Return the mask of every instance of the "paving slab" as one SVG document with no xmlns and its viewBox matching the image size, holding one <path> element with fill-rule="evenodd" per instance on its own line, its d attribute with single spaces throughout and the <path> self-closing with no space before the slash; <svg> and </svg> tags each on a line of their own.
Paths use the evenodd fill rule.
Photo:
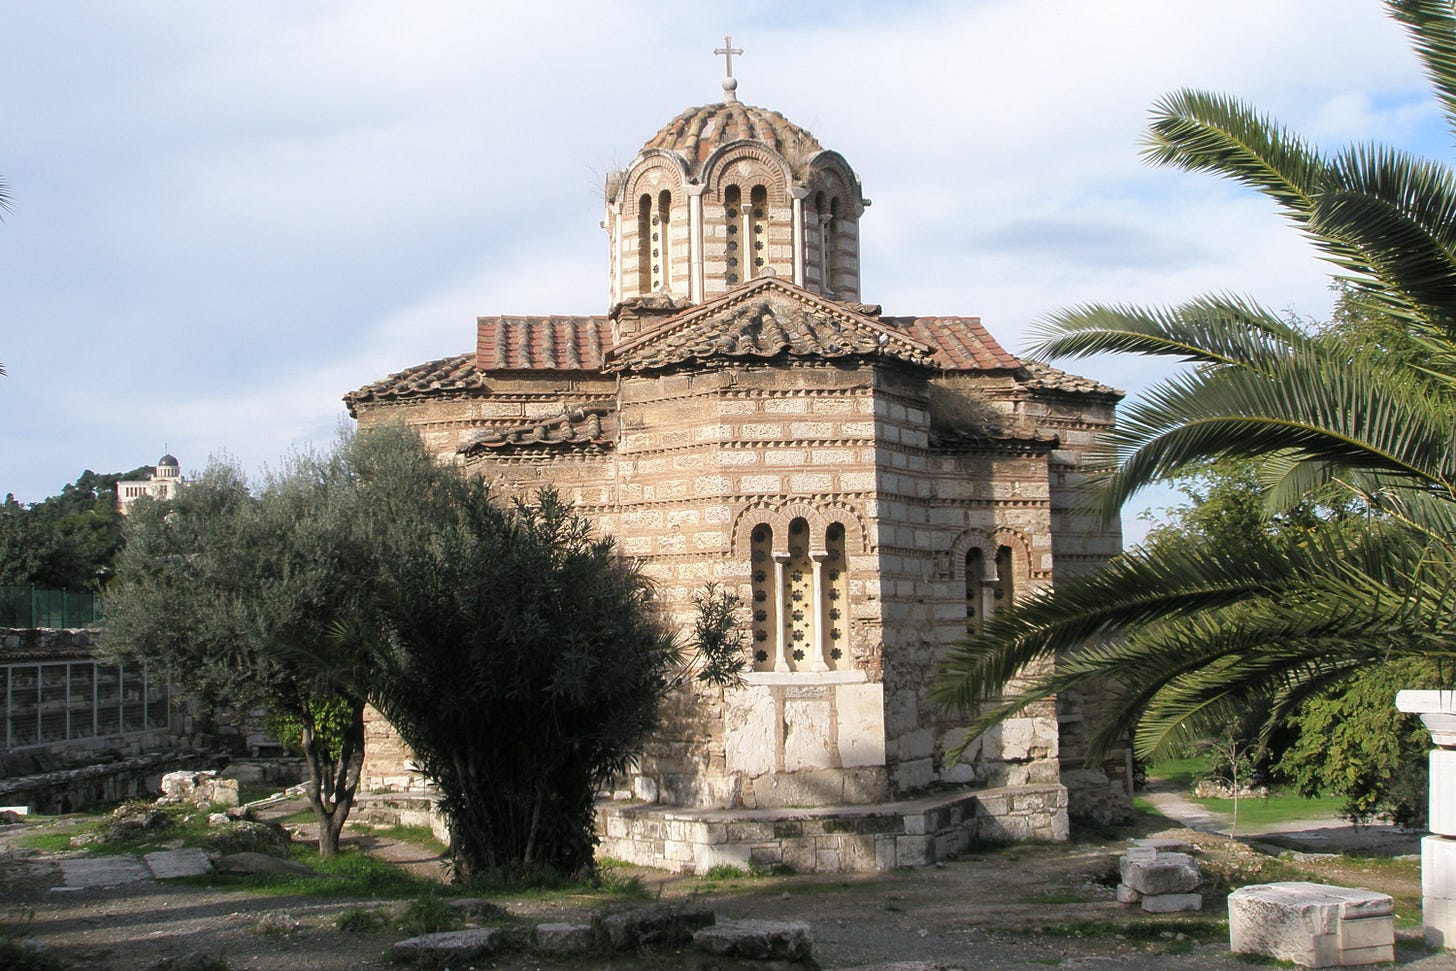
<svg viewBox="0 0 1456 971">
<path fill-rule="evenodd" d="M 65 887 L 75 889 L 115 886 L 128 883 L 140 882 L 152 879 L 152 872 L 139 860 L 131 855 L 68 858 L 59 861 Z"/>
<path fill-rule="evenodd" d="M 212 866 L 205 852 L 198 848 L 180 848 L 177 849 L 147 853 L 144 857 L 145 864 L 155 878 L 162 879 L 203 875 L 211 872 Z"/>
</svg>

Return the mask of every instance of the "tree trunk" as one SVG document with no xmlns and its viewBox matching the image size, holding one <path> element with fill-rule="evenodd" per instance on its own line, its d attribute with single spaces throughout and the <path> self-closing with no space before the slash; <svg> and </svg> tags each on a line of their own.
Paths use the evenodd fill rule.
<svg viewBox="0 0 1456 971">
<path fill-rule="evenodd" d="M 350 721 L 341 738 L 334 775 L 334 782 L 332 795 L 333 807 L 329 824 L 332 849 L 330 855 L 337 852 L 342 830 L 348 819 L 361 777 L 364 754 L 364 732 L 363 715 L 365 703 L 362 699 L 350 699 Z"/>
</svg>

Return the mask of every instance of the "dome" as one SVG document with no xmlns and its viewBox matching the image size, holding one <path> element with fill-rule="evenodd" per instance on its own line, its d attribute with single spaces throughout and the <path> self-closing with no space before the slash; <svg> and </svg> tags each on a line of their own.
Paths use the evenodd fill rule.
<svg viewBox="0 0 1456 971">
<path fill-rule="evenodd" d="M 824 149 L 811 133 L 789 121 L 779 112 L 732 101 L 686 109 L 643 145 L 643 150 L 668 150 L 683 156 L 691 169 L 696 170 L 722 145 L 741 140 L 751 140 L 766 145 L 779 155 L 794 162 L 804 161 Z"/>
<path fill-rule="evenodd" d="M 158 460 L 157 467 L 179 468 L 179 462 L 176 457 L 169 453 L 164 455 Z"/>
</svg>

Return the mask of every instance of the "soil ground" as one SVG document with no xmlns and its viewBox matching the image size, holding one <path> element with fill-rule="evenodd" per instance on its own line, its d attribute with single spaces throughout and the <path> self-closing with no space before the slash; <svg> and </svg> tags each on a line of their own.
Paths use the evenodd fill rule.
<svg viewBox="0 0 1456 971">
<path fill-rule="evenodd" d="M 1430 952 L 1420 940 L 1419 873 L 1413 862 L 1350 855 L 1282 863 L 1235 840 L 1174 826 L 1167 819 L 1143 814 L 1136 826 L 1101 839 L 994 849 L 935 866 L 864 875 L 753 877 L 714 882 L 649 870 L 636 870 L 654 896 L 710 903 L 721 919 L 746 917 L 807 921 L 814 936 L 814 958 L 820 968 L 847 968 L 916 961 L 935 967 L 974 969 L 1169 969 L 1173 971 L 1246 971 L 1250 963 L 1228 953 L 1223 897 L 1232 886 L 1275 879 L 1305 879 L 1382 890 L 1397 898 L 1397 966 L 1425 971 L 1456 971 L 1456 953 Z M 348 933 L 334 928 L 339 913 L 359 908 L 400 906 L 353 900 L 264 895 L 152 880 L 108 888 L 60 891 L 59 853 L 24 849 L 19 836 L 75 825 L 63 819 L 0 828 L 0 907 L 12 925 L 29 915 L 28 935 L 53 955 L 81 968 L 115 971 L 174 967 L 189 954 L 222 957 L 233 970 L 282 971 L 392 968 L 388 947 L 402 935 L 383 930 Z M 1132 835 L 1153 835 L 1191 842 L 1214 885 L 1204 885 L 1205 909 L 1201 914 L 1155 917 L 1114 901 L 1115 861 Z M 468 966 L 506 971 L 552 968 L 628 971 L 671 968 L 732 969 L 763 967 L 683 951 L 621 957 L 554 961 L 526 953 L 504 954 Z M 592 896 L 494 898 L 521 922 L 585 920 L 604 907 L 628 904 Z M 420 873 L 439 874 L 438 859 L 414 845 L 363 835 L 370 851 L 397 861 Z M 1416 837 L 1397 833 L 1382 850 L 1415 852 Z M 1340 843 L 1338 827 L 1310 850 L 1321 852 Z M 297 927 L 271 933 L 259 929 L 269 922 Z"/>
</svg>

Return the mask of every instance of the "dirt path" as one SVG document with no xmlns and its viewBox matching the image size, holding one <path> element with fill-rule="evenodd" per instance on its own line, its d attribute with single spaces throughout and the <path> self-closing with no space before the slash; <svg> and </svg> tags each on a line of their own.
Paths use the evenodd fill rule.
<svg viewBox="0 0 1456 971">
<path fill-rule="evenodd" d="M 813 875 L 739 880 L 715 884 L 657 871 L 639 871 L 651 891 L 667 899 L 692 898 L 710 903 L 722 919 L 749 917 L 808 921 L 813 931 L 815 959 L 822 968 L 845 968 L 908 961 L 994 971 L 1043 967 L 1114 969 L 1157 968 L 1173 971 L 1247 971 L 1248 964 L 1229 955 L 1225 939 L 1200 944 L 1178 937 L 1190 925 L 1175 925 L 1145 941 L 1136 936 L 1150 921 L 1142 912 L 1115 903 L 1111 881 L 1115 857 L 1126 844 L 1121 842 L 1013 847 L 930 867 L 834 878 Z M 359 901 L 266 896 L 152 880 L 107 888 L 59 891 L 61 854 L 18 849 L 15 838 L 30 827 L 0 827 L 0 911 L 32 915 L 30 933 L 52 953 L 81 967 L 109 971 L 160 969 L 188 954 L 221 955 L 236 970 L 297 971 L 394 968 L 387 949 L 399 935 L 383 931 L 348 933 L 335 929 L 337 915 L 362 905 Z M 503 971 L 563 967 L 620 971 L 675 968 L 747 969 L 755 965 L 677 954 L 556 962 L 518 953 L 479 962 L 474 967 Z M 1309 870 L 1313 878 L 1363 885 L 1395 894 L 1405 915 L 1420 889 L 1414 868 L 1341 861 Z M 599 898 L 500 898 L 512 916 L 524 922 L 586 920 L 604 904 Z M 1207 872 L 1260 866 L 1267 860 L 1242 845 L 1185 829 L 1158 833 L 1198 842 Z M 1398 964 L 1420 971 L 1456 971 L 1456 954 L 1430 954 L 1417 942 L 1419 930 L 1404 929 Z M 377 840 L 376 851 L 406 857 L 411 866 L 433 866 L 421 850 Z M 1222 934 L 1212 922 L 1222 916 L 1222 895 L 1214 893 L 1194 930 Z"/>
</svg>

